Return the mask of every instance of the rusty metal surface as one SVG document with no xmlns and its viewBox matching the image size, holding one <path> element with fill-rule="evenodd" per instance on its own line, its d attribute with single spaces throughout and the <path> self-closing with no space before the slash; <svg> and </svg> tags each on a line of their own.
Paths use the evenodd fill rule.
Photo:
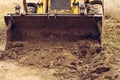
<svg viewBox="0 0 120 80">
<path fill-rule="evenodd" d="M 100 36 L 101 36 L 101 32 L 99 32 L 99 27 L 98 27 L 96 22 L 93 19 L 93 17 L 84 16 L 76 15 L 77 16 L 71 15 L 57 15 L 55 16 L 39 15 L 34 16 L 28 15 L 24 16 L 13 16 L 13 18 L 14 22 L 9 30 L 8 29 L 7 36 L 7 41 L 29 41 L 33 40 L 40 41 L 52 41 L 50 40 L 59 41 L 76 41 L 86 39 L 86 40 L 88 39 L 97 40 L 99 42 L 101 41 Z M 5 19 L 6 25 L 9 25 L 8 22 L 11 18 L 10 16 L 5 16 Z"/>
</svg>

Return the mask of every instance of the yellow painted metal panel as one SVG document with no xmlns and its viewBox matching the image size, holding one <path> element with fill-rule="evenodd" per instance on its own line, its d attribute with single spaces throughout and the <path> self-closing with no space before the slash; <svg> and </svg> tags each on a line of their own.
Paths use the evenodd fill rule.
<svg viewBox="0 0 120 80">
<path fill-rule="evenodd" d="M 38 5 L 37 8 L 37 13 L 39 14 L 46 13 L 46 9 L 47 5 L 46 6 L 47 2 L 46 1 L 48 0 L 42 0 L 42 2 L 38 4 L 42 4 L 41 3 L 44 5 Z"/>
<path fill-rule="evenodd" d="M 37 6 L 37 13 L 39 14 L 43 13 L 43 9 L 42 6 Z"/>
<path fill-rule="evenodd" d="M 70 6 L 72 10 L 73 14 L 79 14 L 79 5 L 73 5 L 74 1 L 75 0 L 70 0 L 71 6 Z M 77 3 L 80 3 L 81 0 L 76 0 Z"/>
<path fill-rule="evenodd" d="M 43 13 L 46 13 L 46 9 L 47 5 L 46 6 L 47 2 L 46 1 L 48 0 L 42 0 L 43 4 Z"/>
</svg>

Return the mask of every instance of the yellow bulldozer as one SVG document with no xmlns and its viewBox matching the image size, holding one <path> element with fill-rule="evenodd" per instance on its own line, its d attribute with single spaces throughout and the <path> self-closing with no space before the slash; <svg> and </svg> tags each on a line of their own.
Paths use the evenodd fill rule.
<svg viewBox="0 0 120 80">
<path fill-rule="evenodd" d="M 15 7 L 15 12 L 12 14 L 8 14 L 4 16 L 6 25 L 7 27 L 7 33 L 6 50 L 12 48 L 12 43 L 19 41 L 20 42 L 25 41 L 29 41 L 34 40 L 39 42 L 40 41 L 49 41 L 53 40 L 57 42 L 62 41 L 68 41 L 73 42 L 71 41 L 86 40 L 90 40 L 97 41 L 101 46 L 101 35 L 102 29 L 103 11 L 103 1 L 101 0 L 39 0 L 37 3 L 33 2 L 28 2 L 25 0 L 23 0 L 23 5 L 24 11 L 25 12 L 21 13 L 21 7 L 18 3 Z"/>
</svg>

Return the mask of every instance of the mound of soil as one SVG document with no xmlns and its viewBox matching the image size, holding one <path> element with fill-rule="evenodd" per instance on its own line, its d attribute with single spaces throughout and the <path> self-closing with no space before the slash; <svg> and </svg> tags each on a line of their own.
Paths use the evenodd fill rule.
<svg viewBox="0 0 120 80">
<path fill-rule="evenodd" d="M 80 40 L 82 41 L 72 42 L 41 42 L 36 41 L 30 42 L 25 41 L 21 42 L 15 42 L 11 43 L 12 47 L 12 48 L 7 50 L 2 56 L 5 58 L 8 58 L 13 59 L 17 61 L 21 64 L 29 66 L 35 66 L 39 68 L 43 68 L 52 69 L 54 70 L 53 76 L 57 77 L 58 79 L 59 80 L 105 80 L 103 79 L 112 80 L 116 80 L 120 79 L 119 72 L 116 68 L 116 71 L 115 73 L 113 69 L 113 64 L 112 66 L 110 65 L 113 61 L 112 59 L 111 61 L 112 53 L 111 55 L 105 52 L 105 48 L 101 48 L 99 45 L 95 44 L 97 42 L 93 41 L 95 42 L 88 40 L 90 41 Z"/>
</svg>

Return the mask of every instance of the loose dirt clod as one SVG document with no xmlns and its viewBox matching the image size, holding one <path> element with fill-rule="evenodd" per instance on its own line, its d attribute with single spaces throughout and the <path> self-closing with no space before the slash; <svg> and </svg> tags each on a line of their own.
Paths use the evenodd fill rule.
<svg viewBox="0 0 120 80">
<path fill-rule="evenodd" d="M 32 65 L 41 69 L 40 67 L 47 68 L 45 69 L 51 70 L 55 73 L 52 75 L 58 78 L 58 80 L 120 80 L 120 44 L 119 46 L 120 38 L 119 36 L 120 32 L 120 23 L 119 25 L 120 19 L 120 14 L 117 13 L 120 13 L 120 4 L 119 6 L 120 0 L 114 0 L 116 1 L 110 0 L 104 0 L 105 4 L 105 17 L 106 19 L 104 23 L 103 35 L 103 41 L 105 48 L 101 52 L 101 48 L 95 49 L 93 49 L 97 47 L 89 47 L 85 45 L 79 45 L 79 42 L 72 43 L 68 43 L 64 42 L 60 43 L 52 42 L 48 44 L 43 42 L 39 44 L 43 44 L 41 46 L 37 44 L 34 42 L 16 42 L 13 44 L 14 46 L 12 49 L 5 52 L 1 52 L 0 55 L 3 61 L 3 57 L 9 59 L 11 59 L 20 63 L 20 64 L 27 65 Z M 1 27 L 4 27 L 3 22 L 4 22 L 3 17 L 6 13 L 12 13 L 14 12 L 14 8 L 16 1 L 17 0 L 1 0 L 0 7 L 0 30 L 2 29 Z M 14 77 L 10 80 L 12 80 L 17 77 L 17 80 L 20 78 L 21 79 L 25 80 L 26 78 L 25 79 L 21 77 L 26 77 L 26 74 L 23 75 L 19 77 L 14 75 L 22 72 L 26 72 L 30 70 L 25 68 L 21 68 L 18 72 L 18 68 L 17 71 L 10 72 L 12 71 L 10 70 L 8 74 L 8 69 L 3 72 L 2 68 L 0 71 L 1 72 L 0 79 L 1 80 L 6 80 L 7 77 L 9 79 L 12 77 Z M 5 39 L 5 34 L 4 36 L 5 30 L 4 33 L 0 33 L 0 45 L 2 45 L 3 47 L 1 40 L 4 39 Z M 28 79 L 35 79 L 35 77 L 34 75 L 38 75 L 37 74 L 32 72 L 36 70 L 28 72 L 34 74 Z M 43 79 L 39 78 L 38 80 L 44 80 L 43 78 L 46 80 L 50 80 L 50 79 L 46 79 L 46 76 L 42 78 Z M 8 63 L 4 64 L 5 65 L 9 66 L 8 64 L 9 62 L 8 60 Z M 22 5 L 22 0 L 20 0 L 19 1 Z M 45 72 L 41 72 L 40 75 L 44 73 Z M 119 22 L 117 24 L 117 26 L 115 22 Z M 33 1 L 39 1 L 37 0 L 32 0 Z M 12 66 L 12 70 L 14 67 L 15 66 Z M 83 44 L 89 44 L 87 43 L 83 42 L 85 43 Z M 47 72 L 46 74 L 50 72 L 45 71 Z M 96 73 L 91 73 L 91 72 L 95 72 Z M 31 0 L 27 0 L 27 1 L 31 1 Z M 56 80 L 55 79 L 51 79 L 52 80 Z"/>
<path fill-rule="evenodd" d="M 106 57 L 107 54 L 105 53 L 104 52 L 103 48 L 102 48 L 96 44 L 96 45 L 91 42 L 93 41 L 80 40 L 82 41 L 70 42 L 43 42 L 36 43 L 35 41 L 31 42 L 24 42 L 26 41 L 20 42 L 16 42 L 12 43 L 12 49 L 7 50 L 3 56 L 6 58 L 10 58 L 15 60 L 22 64 L 29 66 L 35 66 L 39 68 L 55 69 L 53 76 L 57 77 L 60 80 L 93 80 L 98 79 L 105 76 L 101 74 L 106 74 L 111 71 L 111 68 L 109 67 L 108 66 L 109 57 L 110 56 Z M 103 53 L 99 53 L 102 51 Z"/>
</svg>

